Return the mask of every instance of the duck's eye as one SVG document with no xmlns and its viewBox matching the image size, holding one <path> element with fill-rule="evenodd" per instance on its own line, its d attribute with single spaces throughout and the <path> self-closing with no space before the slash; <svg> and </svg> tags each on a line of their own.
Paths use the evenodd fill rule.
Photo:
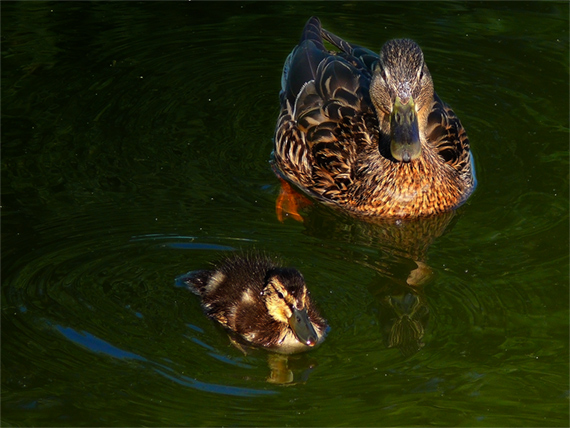
<svg viewBox="0 0 570 428">
<path fill-rule="evenodd" d="M 284 299 L 284 297 L 282 293 L 280 292 L 278 292 L 278 296 L 280 299 Z"/>
</svg>

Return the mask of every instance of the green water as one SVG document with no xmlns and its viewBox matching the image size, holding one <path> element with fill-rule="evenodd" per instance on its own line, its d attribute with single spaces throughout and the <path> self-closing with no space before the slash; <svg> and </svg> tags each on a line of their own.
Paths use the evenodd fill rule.
<svg viewBox="0 0 570 428">
<path fill-rule="evenodd" d="M 569 219 L 568 112 L 569 7 L 567 3 L 195 3 L 61 3 L 2 2 L 2 423 L 6 426 L 328 426 L 569 426 Z M 303 211 L 305 223 L 276 221 L 275 202 L 280 186 L 269 165 L 282 65 L 310 15 L 319 15 L 325 27 L 350 41 L 378 50 L 387 38 L 413 37 L 422 47 L 439 96 L 453 107 L 467 130 L 474 153 L 479 186 L 456 216 L 431 224 L 395 226 L 363 223 L 314 204 Z M 174 284 L 178 274 L 207 267 L 209 262 L 234 249 L 258 249 L 278 254 L 304 273 L 313 297 L 332 329 L 320 349 L 281 361 L 261 350 L 245 355 L 231 344 L 226 334 L 203 315 L 195 296 Z M 401 311 L 408 311 L 425 333 L 410 347 L 390 346 L 390 334 Z M 290 384 L 267 383 L 273 369 L 287 365 L 294 379 Z M 421 271 L 422 284 L 410 289 L 408 276 Z"/>
</svg>

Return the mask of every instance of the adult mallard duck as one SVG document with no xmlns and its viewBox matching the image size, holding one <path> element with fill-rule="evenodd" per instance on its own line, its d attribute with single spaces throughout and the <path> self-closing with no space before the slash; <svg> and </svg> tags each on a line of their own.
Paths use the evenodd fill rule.
<svg viewBox="0 0 570 428">
<path fill-rule="evenodd" d="M 224 259 L 212 270 L 195 271 L 182 276 L 178 279 L 202 299 L 202 306 L 208 316 L 213 318 L 247 344 L 270 349 L 276 352 L 288 354 L 305 351 L 321 343 L 324 339 L 327 328 L 326 322 L 319 314 L 311 300 L 302 274 L 295 269 L 280 266 L 263 254 L 237 255 Z"/>
<path fill-rule="evenodd" d="M 473 161 L 466 132 L 455 114 L 434 92 L 433 82 L 421 49 L 414 41 L 406 39 L 391 40 L 385 43 L 379 55 L 365 48 L 351 44 L 322 28 L 318 18 L 312 17 L 306 24 L 299 44 L 286 59 L 282 76 L 281 111 L 275 132 L 273 158 L 278 174 L 310 195 L 348 211 L 360 215 L 398 218 L 426 216 L 453 210 L 466 200 L 476 186 Z M 278 214 L 288 202 L 283 192 L 277 203 Z M 339 50 L 331 52 L 325 48 L 324 39 Z"/>
</svg>

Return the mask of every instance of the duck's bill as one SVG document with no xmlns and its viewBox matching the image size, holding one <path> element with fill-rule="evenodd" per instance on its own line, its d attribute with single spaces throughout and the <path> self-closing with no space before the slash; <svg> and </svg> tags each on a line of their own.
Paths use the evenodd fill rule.
<svg viewBox="0 0 570 428">
<path fill-rule="evenodd" d="M 306 308 L 302 310 L 299 310 L 295 308 L 292 308 L 293 313 L 289 320 L 289 324 L 292 330 L 299 341 L 308 346 L 313 347 L 317 342 L 318 336 L 309 318 Z"/>
<path fill-rule="evenodd" d="M 391 145 L 390 147 L 392 156 L 398 161 L 409 162 L 418 158 L 421 154 L 421 149 L 418 120 L 414 101 L 412 97 L 409 98 L 407 103 L 403 104 L 400 98 L 396 98 L 390 118 L 391 124 Z"/>
</svg>

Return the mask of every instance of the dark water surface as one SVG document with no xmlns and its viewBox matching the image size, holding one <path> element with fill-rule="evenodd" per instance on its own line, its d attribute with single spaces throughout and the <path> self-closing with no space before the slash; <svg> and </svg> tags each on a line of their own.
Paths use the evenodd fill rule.
<svg viewBox="0 0 570 428">
<path fill-rule="evenodd" d="M 7 426 L 171 426 L 190 425 L 327 426 L 569 426 L 568 94 L 568 3 L 207 3 L 60 3 L 2 2 L 2 423 Z M 303 211 L 305 222 L 277 221 L 274 206 L 280 186 L 269 165 L 282 65 L 310 15 L 320 16 L 326 28 L 353 42 L 378 50 L 387 38 L 412 37 L 422 46 L 439 95 L 453 107 L 467 129 L 475 156 L 479 187 L 455 217 L 401 225 L 367 224 L 314 204 Z M 259 249 L 278 254 L 304 273 L 315 301 L 332 328 L 321 348 L 286 360 L 260 350 L 245 355 L 231 344 L 226 334 L 203 315 L 195 296 L 174 284 L 178 274 L 207 267 L 209 262 L 234 249 Z"/>
</svg>

